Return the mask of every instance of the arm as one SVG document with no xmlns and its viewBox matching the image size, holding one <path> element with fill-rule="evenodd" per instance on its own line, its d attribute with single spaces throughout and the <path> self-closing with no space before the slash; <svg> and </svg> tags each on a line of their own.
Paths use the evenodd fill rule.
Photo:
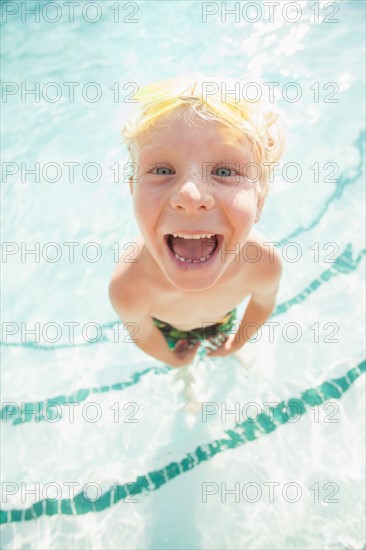
<svg viewBox="0 0 366 550">
<path fill-rule="evenodd" d="M 282 261 L 279 253 L 275 250 L 273 262 L 270 265 L 270 269 L 268 269 L 268 264 L 264 275 L 260 277 L 256 289 L 252 294 L 241 322 L 236 333 L 230 336 L 226 342 L 217 350 L 211 352 L 207 355 L 216 356 L 220 356 L 235 352 L 243 346 L 259 329 L 269 318 L 275 306 L 277 294 L 282 274 Z"/>
<path fill-rule="evenodd" d="M 242 320 L 235 336 L 235 343 L 238 344 L 238 349 L 244 345 L 260 328 L 269 318 L 274 308 L 277 290 L 267 294 L 263 293 L 261 294 L 257 293 L 253 294 L 249 302 Z"/>
<path fill-rule="evenodd" d="M 123 323 L 126 323 L 126 327 L 132 338 L 132 340 L 141 350 L 159 360 L 172 366 L 177 367 L 187 364 L 192 360 L 197 349 L 197 345 L 182 356 L 170 349 L 161 331 L 156 327 L 146 306 L 138 296 L 134 295 L 133 290 L 124 288 L 120 281 L 112 280 L 109 287 L 109 295 L 111 303 Z"/>
</svg>

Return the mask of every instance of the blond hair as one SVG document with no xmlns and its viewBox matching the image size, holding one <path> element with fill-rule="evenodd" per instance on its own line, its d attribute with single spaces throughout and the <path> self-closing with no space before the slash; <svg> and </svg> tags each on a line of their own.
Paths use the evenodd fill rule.
<svg viewBox="0 0 366 550">
<path fill-rule="evenodd" d="M 261 100 L 253 100 L 241 97 L 242 92 L 233 97 L 233 90 L 240 90 L 240 86 L 245 86 L 246 82 L 240 82 L 227 78 L 214 78 L 197 73 L 187 76 L 161 81 L 146 85 L 137 91 L 133 98 L 137 103 L 122 131 L 123 138 L 130 152 L 132 144 L 142 137 L 146 135 L 151 128 L 164 118 L 179 110 L 184 110 L 188 121 L 193 122 L 193 116 L 197 115 L 203 119 L 217 122 L 245 136 L 249 141 L 253 149 L 255 161 L 260 170 L 258 175 L 259 187 L 258 191 L 264 199 L 269 190 L 269 176 L 272 165 L 280 159 L 285 148 L 285 137 L 282 129 L 278 122 L 278 114 L 273 108 Z M 222 85 L 226 86 L 224 101 L 222 95 Z"/>
</svg>

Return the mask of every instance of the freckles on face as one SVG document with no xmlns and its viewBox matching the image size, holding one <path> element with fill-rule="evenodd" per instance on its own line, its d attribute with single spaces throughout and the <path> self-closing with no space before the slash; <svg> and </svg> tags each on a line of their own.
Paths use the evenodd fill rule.
<svg viewBox="0 0 366 550">
<path fill-rule="evenodd" d="M 133 161 L 138 168 L 132 190 L 134 213 L 149 252 L 172 285 L 183 290 L 202 290 L 210 287 L 217 282 L 234 259 L 232 254 L 225 255 L 223 262 L 221 250 L 237 250 L 237 243 L 244 245 L 253 226 L 256 214 L 256 186 L 245 166 L 253 162 L 252 150 L 246 138 L 216 122 L 198 119 L 194 125 L 178 115 L 169 116 L 158 124 L 134 146 Z"/>
<path fill-rule="evenodd" d="M 239 189 L 235 189 L 226 190 L 225 196 L 222 198 L 221 205 L 226 214 L 227 218 L 230 222 L 232 233 L 232 237 L 239 242 L 246 240 L 254 223 L 256 215 L 257 196 L 255 184 L 248 182 L 247 184 Z"/>
<path fill-rule="evenodd" d="M 246 139 L 239 140 L 237 136 L 233 136 L 230 140 L 233 150 L 241 152 L 241 157 L 238 153 L 235 158 L 239 159 L 240 173 L 246 177 L 237 179 L 237 184 L 218 187 L 217 194 L 219 204 L 223 209 L 234 227 L 239 230 L 241 227 L 245 228 L 248 224 L 252 224 L 255 218 L 257 202 L 257 181 L 258 177 L 256 167 L 253 159 L 254 157 L 250 145 Z M 228 134 L 225 129 L 223 133 Z"/>
<path fill-rule="evenodd" d="M 159 201 L 157 191 L 137 180 L 134 185 L 132 200 L 135 217 L 142 232 L 146 236 L 145 228 L 150 228 L 155 225 L 158 214 L 159 206 L 158 208 Z"/>
<path fill-rule="evenodd" d="M 157 216 L 158 212 L 163 208 L 164 203 L 167 199 L 167 190 L 162 186 L 153 185 L 149 179 L 145 177 L 144 170 L 139 168 L 133 188 L 133 192 L 132 197 L 134 209 L 137 219 L 141 219 L 141 223 L 146 223 L 155 216 Z"/>
</svg>

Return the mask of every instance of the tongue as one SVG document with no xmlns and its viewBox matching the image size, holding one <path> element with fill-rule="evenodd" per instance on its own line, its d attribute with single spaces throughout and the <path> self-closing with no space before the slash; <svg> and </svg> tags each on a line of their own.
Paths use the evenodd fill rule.
<svg viewBox="0 0 366 550">
<path fill-rule="evenodd" d="M 186 239 L 184 238 L 171 236 L 171 242 L 174 252 L 181 257 L 185 259 L 196 260 L 211 254 L 215 247 L 217 240 L 215 235 L 209 238 L 191 239 Z"/>
</svg>

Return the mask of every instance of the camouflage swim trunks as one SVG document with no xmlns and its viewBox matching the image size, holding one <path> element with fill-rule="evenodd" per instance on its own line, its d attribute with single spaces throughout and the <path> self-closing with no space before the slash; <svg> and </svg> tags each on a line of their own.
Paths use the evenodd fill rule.
<svg viewBox="0 0 366 550">
<path fill-rule="evenodd" d="M 187 331 L 180 330 L 167 323 L 153 317 L 152 318 L 155 325 L 160 329 L 167 341 L 170 348 L 174 348 L 178 341 L 185 341 L 188 346 L 193 346 L 197 341 L 201 341 L 203 344 L 211 349 L 215 349 L 218 347 L 227 339 L 228 333 L 234 333 L 231 331 L 236 320 L 236 308 L 225 315 L 225 317 L 220 321 L 212 325 L 201 327 Z"/>
</svg>

